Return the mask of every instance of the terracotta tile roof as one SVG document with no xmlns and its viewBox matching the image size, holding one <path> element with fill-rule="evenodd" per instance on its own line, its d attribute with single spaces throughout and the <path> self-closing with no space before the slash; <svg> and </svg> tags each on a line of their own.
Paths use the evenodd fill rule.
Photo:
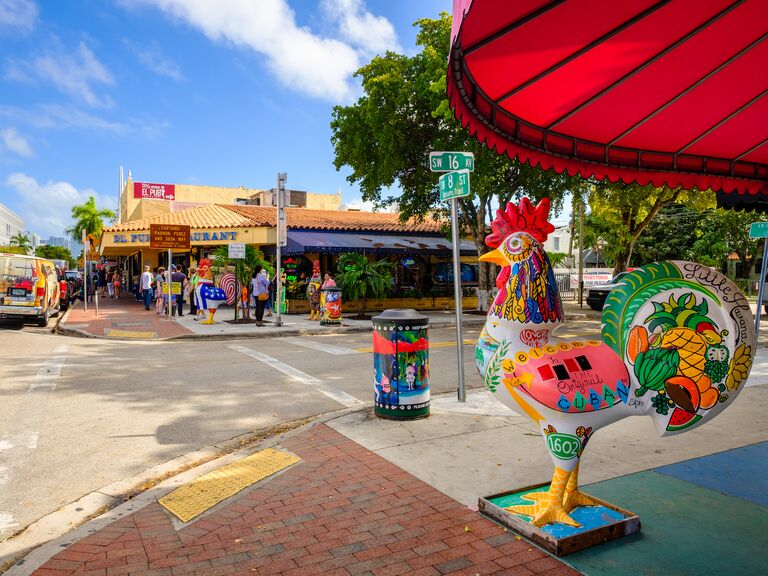
<svg viewBox="0 0 768 576">
<path fill-rule="evenodd" d="M 275 209 L 271 207 L 244 205 L 211 204 L 177 212 L 173 212 L 108 227 L 104 231 L 108 233 L 113 232 L 147 230 L 150 224 L 180 224 L 189 225 L 193 228 L 258 227 L 275 227 Z M 426 220 L 420 223 L 414 221 L 401 223 L 397 214 L 348 211 L 330 211 L 299 208 L 287 208 L 288 227 L 292 228 L 320 230 L 413 233 L 440 233 L 440 223 L 433 220 Z"/>
</svg>

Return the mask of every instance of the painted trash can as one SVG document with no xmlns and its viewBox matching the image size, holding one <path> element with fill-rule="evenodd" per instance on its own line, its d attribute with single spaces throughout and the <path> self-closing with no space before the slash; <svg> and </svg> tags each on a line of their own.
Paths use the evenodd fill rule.
<svg viewBox="0 0 768 576">
<path fill-rule="evenodd" d="M 342 316 L 341 308 L 342 302 L 340 288 L 322 288 L 320 291 L 320 325 L 340 325 Z"/>
<path fill-rule="evenodd" d="M 395 419 L 417 419 L 429 416 L 430 393 L 429 388 L 429 357 L 428 318 L 411 309 L 388 309 L 372 319 L 373 326 L 374 384 L 374 413 L 379 417 Z"/>
</svg>

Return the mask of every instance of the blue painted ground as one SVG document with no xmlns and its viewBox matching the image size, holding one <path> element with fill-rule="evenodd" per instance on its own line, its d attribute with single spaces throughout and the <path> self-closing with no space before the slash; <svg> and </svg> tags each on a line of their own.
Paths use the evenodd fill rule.
<svg viewBox="0 0 768 576">
<path fill-rule="evenodd" d="M 621 574 L 641 576 L 749 576 L 768 574 L 768 442 L 753 445 L 585 486 L 584 491 L 640 516 L 642 528 L 639 533 L 566 556 L 563 560 L 588 576 L 613 576 Z"/>
<path fill-rule="evenodd" d="M 720 492 L 723 494 L 740 498 L 768 507 L 768 441 L 733 450 L 731 450 L 654 469 L 656 472 Z"/>
</svg>

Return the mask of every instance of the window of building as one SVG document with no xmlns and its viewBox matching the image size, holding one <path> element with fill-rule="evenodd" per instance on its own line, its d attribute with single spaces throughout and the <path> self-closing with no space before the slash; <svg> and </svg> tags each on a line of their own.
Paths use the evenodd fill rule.
<svg viewBox="0 0 768 576">
<path fill-rule="evenodd" d="M 558 237 L 553 237 L 553 251 L 559 251 L 560 249 L 560 238 Z"/>
</svg>

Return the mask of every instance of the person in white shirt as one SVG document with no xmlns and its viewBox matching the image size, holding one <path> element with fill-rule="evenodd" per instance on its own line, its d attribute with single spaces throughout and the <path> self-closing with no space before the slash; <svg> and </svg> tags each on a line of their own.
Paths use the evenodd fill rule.
<svg viewBox="0 0 768 576">
<path fill-rule="evenodd" d="M 150 310 L 150 306 L 152 297 L 152 289 L 151 285 L 153 280 L 149 265 L 144 265 L 144 271 L 141 276 L 140 287 L 145 307 L 145 310 Z"/>
</svg>

